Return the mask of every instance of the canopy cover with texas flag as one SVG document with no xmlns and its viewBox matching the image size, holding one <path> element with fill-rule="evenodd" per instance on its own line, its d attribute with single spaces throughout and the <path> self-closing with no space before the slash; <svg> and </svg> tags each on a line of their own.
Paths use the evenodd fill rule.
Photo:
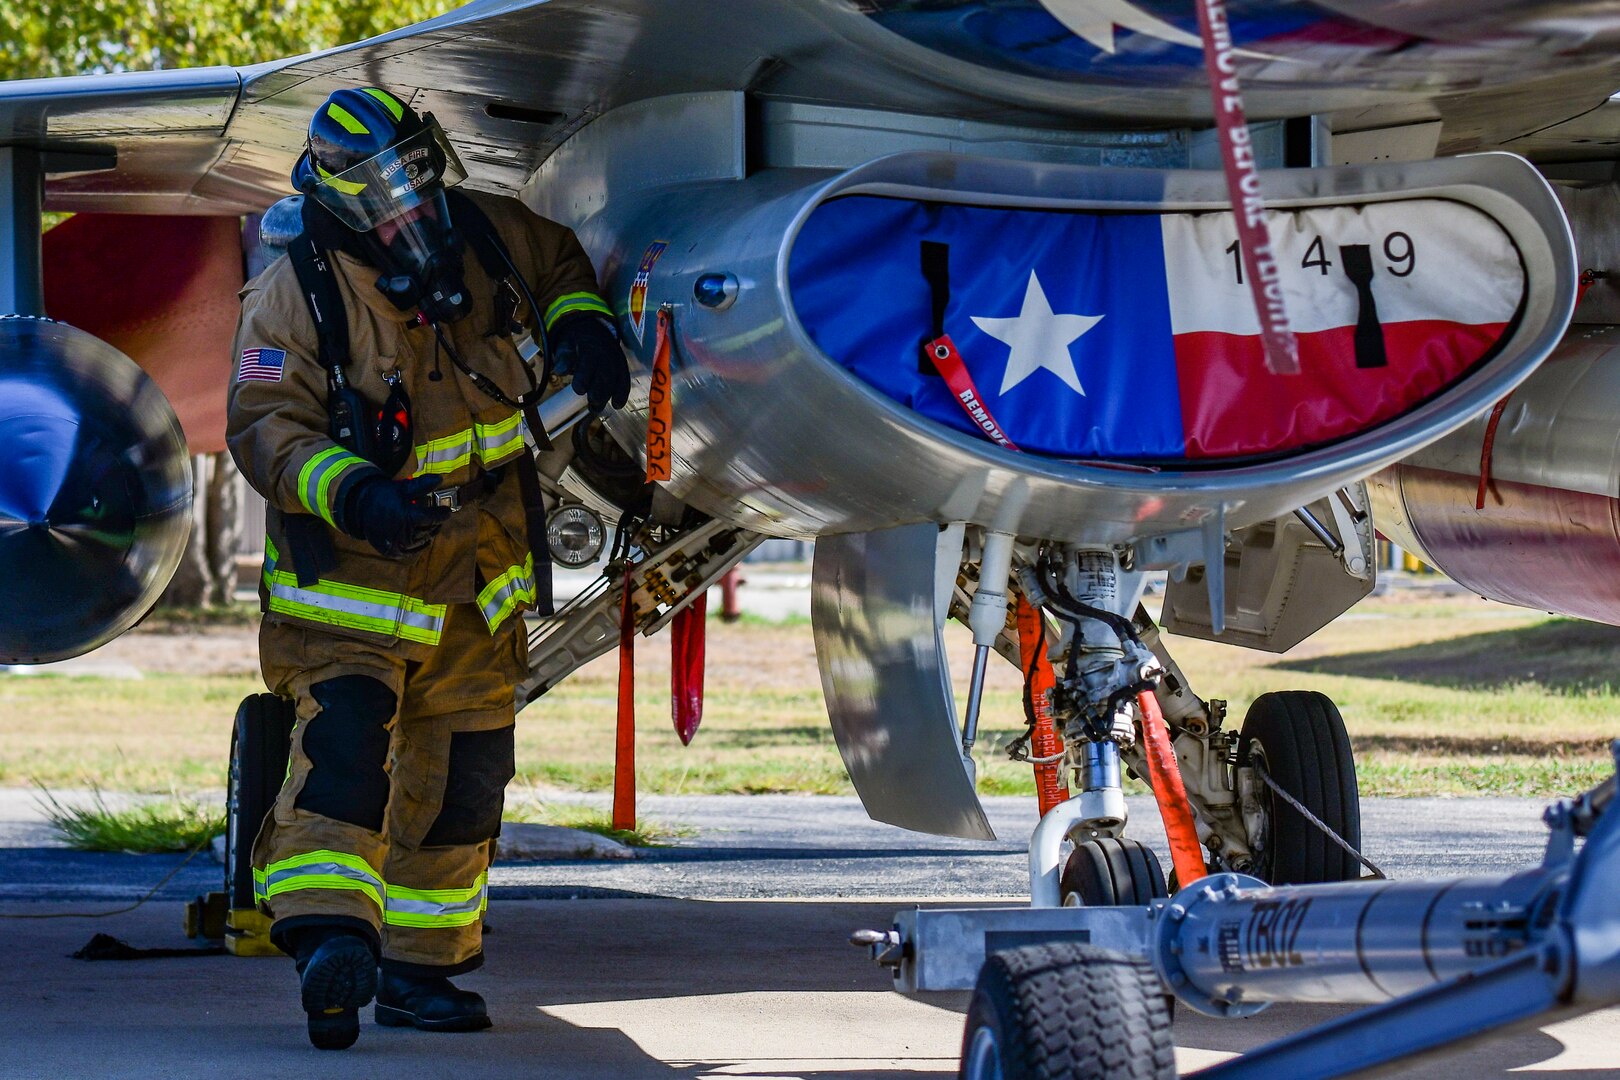
<svg viewBox="0 0 1620 1080">
<path fill-rule="evenodd" d="M 795 310 L 819 349 L 883 393 L 933 419 L 975 435 L 983 432 L 920 351 L 941 329 L 954 341 L 981 400 L 1010 442 L 1021 450 L 1060 457 L 1152 463 L 1279 453 L 1341 439 L 1393 418 L 1438 393 L 1484 359 L 1503 337 L 1524 295 L 1524 271 L 1508 235 L 1486 215 L 1453 201 L 1430 199 L 1270 212 L 1268 225 L 1281 265 L 1288 314 L 1299 339 L 1303 373 L 1274 376 L 1265 366 L 1253 304 L 1240 268 L 1231 213 L 1174 214 L 1068 212 L 965 206 L 851 195 L 819 206 L 794 242 L 789 271 Z M 923 242 L 946 251 L 947 283 L 923 273 Z M 935 328 L 935 304 L 943 299 L 943 326 Z"/>
</svg>

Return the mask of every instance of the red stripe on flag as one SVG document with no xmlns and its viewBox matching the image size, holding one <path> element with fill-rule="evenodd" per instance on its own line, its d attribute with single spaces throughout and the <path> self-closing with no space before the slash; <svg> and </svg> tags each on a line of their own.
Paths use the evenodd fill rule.
<svg viewBox="0 0 1620 1080">
<path fill-rule="evenodd" d="M 1174 338 L 1187 458 L 1217 458 L 1293 449 L 1343 438 L 1400 415 L 1450 385 L 1480 360 L 1506 331 L 1506 323 L 1471 325 L 1442 321 L 1416 321 L 1384 325 L 1388 367 L 1356 368 L 1353 326 L 1297 335 L 1302 373 L 1286 380 L 1271 377 L 1259 336 L 1206 332 L 1183 333 Z"/>
</svg>

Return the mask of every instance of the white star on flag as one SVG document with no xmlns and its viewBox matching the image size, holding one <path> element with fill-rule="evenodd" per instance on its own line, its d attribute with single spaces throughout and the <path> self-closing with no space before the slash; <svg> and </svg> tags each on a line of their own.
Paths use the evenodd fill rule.
<svg viewBox="0 0 1620 1080">
<path fill-rule="evenodd" d="M 1055 314 L 1034 270 L 1032 269 L 1020 313 L 1017 317 L 995 318 L 973 316 L 972 320 L 979 329 L 1010 347 L 1010 353 L 1000 391 L 1003 395 L 1042 367 L 1052 373 L 1078 394 L 1085 395 L 1068 347 L 1102 320 L 1103 315 Z"/>
</svg>

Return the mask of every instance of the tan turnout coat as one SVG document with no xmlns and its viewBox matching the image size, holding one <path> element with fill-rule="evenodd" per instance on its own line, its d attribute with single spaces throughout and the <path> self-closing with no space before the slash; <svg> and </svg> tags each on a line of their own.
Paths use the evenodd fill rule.
<svg viewBox="0 0 1620 1080">
<path fill-rule="evenodd" d="M 440 641 L 447 605 L 476 602 L 494 634 L 534 601 L 534 582 L 516 468 L 503 469 L 498 485 L 475 505 L 454 513 L 426 550 L 390 559 L 330 526 L 335 509 L 354 481 L 378 469 L 333 442 L 329 435 L 327 372 L 319 362 L 316 330 L 289 258 L 282 257 L 245 286 L 234 348 L 239 370 L 229 390 L 227 443 L 249 483 L 269 501 L 267 556 L 260 594 L 269 620 L 288 621 L 399 649 L 396 655 L 423 660 Z M 480 391 L 442 351 L 435 361 L 435 331 L 396 307 L 375 288 L 377 270 L 340 252 L 333 260 L 347 315 L 351 354 L 346 376 L 370 405 L 379 409 L 390 393 L 385 375 L 397 370 L 413 406 L 413 452 L 396 478 L 432 473 L 447 487 L 466 485 L 487 471 L 522 461 L 524 427 L 521 415 Z M 532 327 L 537 313 L 549 326 L 574 310 L 612 314 L 600 298 L 591 262 L 569 229 L 533 214 L 513 200 L 475 194 L 534 292 L 539 314 L 522 305 L 519 316 Z M 516 401 L 530 386 L 517 345 L 506 335 L 485 336 L 492 324 L 495 287 L 468 246 L 464 276 L 475 305 L 470 316 L 441 328 L 464 361 Z M 290 556 L 285 522 L 296 514 L 314 514 L 327 521 L 337 564 L 314 585 L 299 585 Z M 279 378 L 265 376 L 264 350 L 284 353 Z M 259 349 L 258 377 L 242 379 L 242 356 Z"/>
</svg>

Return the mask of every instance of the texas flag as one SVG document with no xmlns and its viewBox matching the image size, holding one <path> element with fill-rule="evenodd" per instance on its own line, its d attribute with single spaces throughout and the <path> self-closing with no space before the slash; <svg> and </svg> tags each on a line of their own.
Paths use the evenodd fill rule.
<svg viewBox="0 0 1620 1080">
<path fill-rule="evenodd" d="M 1182 214 L 1066 212 L 960 206 L 854 195 L 819 206 L 794 242 L 789 275 L 796 312 L 821 351 L 884 393 L 940 423 L 982 435 L 945 380 L 920 357 L 920 346 L 943 330 L 954 342 L 983 404 L 1010 441 L 1022 450 L 1067 458 L 1156 462 L 1266 454 L 1330 442 L 1385 422 L 1436 394 L 1475 366 L 1504 334 L 1525 292 L 1522 268 L 1508 235 L 1483 213 L 1436 198 L 1270 213 L 1268 227 L 1283 275 L 1287 312 L 1299 337 L 1302 374 L 1275 376 L 1265 366 L 1252 299 L 1240 268 L 1231 213 Z M 923 273 L 923 242 L 947 253 L 948 279 Z"/>
</svg>

